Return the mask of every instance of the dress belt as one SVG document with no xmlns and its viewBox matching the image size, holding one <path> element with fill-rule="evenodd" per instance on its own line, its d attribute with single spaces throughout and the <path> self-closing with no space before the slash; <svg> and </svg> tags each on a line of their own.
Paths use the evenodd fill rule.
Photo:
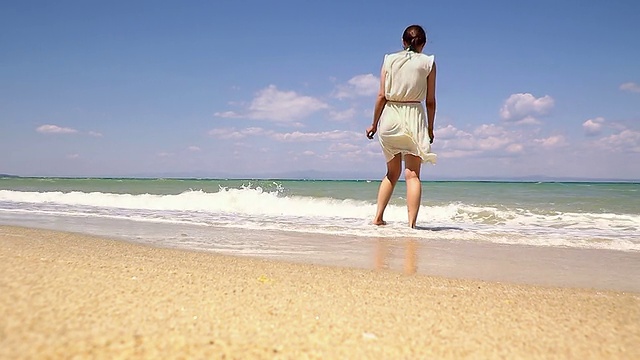
<svg viewBox="0 0 640 360">
<path fill-rule="evenodd" d="M 418 104 L 422 102 L 420 101 L 401 101 L 387 100 L 387 102 L 393 103 L 410 104 L 414 103 Z"/>
</svg>

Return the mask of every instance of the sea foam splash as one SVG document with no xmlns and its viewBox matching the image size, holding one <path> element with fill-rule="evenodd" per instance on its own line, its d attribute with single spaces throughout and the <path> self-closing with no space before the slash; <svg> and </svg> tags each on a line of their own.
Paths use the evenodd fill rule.
<svg viewBox="0 0 640 360">
<path fill-rule="evenodd" d="M 389 205 L 384 217 L 391 225 L 384 227 L 371 226 L 370 222 L 377 204 L 367 201 L 289 195 L 279 186 L 267 191 L 260 187 L 243 186 L 239 188 L 220 187 L 218 192 L 192 190 L 170 195 L 142 194 L 137 195 L 95 192 L 37 192 L 0 190 L 0 213 L 108 218 L 144 222 L 152 222 L 263 230 L 279 230 L 312 233 L 355 236 L 438 238 L 541 245 L 585 247 L 640 251 L 640 216 L 629 214 L 555 212 L 516 208 L 498 208 L 457 202 L 422 205 L 417 224 L 428 224 L 424 229 L 440 231 L 417 231 L 406 227 L 406 206 Z"/>
</svg>

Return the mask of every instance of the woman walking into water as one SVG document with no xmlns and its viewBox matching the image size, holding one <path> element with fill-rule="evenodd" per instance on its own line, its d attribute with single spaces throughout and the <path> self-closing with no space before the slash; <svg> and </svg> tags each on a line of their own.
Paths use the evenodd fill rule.
<svg viewBox="0 0 640 360">
<path fill-rule="evenodd" d="M 435 88 L 436 82 L 436 67 L 433 55 L 421 54 L 426 42 L 426 33 L 420 25 L 413 25 L 404 30 L 403 37 L 403 51 L 385 55 L 380 76 L 380 87 L 375 104 L 373 122 L 366 132 L 367 138 L 372 139 L 377 131 L 387 166 L 387 172 L 380 185 L 377 200 L 377 210 L 372 224 L 384 225 L 383 215 L 401 173 L 403 158 L 407 195 L 408 223 L 410 227 L 415 228 L 421 199 L 421 191 L 420 173 L 422 162 L 436 163 L 436 155 L 430 152 L 434 137 L 433 130 L 436 108 Z M 426 118 L 422 103 L 423 99 L 426 103 Z"/>
</svg>

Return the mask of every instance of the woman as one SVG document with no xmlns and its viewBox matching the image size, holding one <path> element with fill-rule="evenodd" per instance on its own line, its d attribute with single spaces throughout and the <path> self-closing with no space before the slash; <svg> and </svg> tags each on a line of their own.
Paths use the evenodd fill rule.
<svg viewBox="0 0 640 360">
<path fill-rule="evenodd" d="M 366 130 L 368 139 L 373 139 L 374 134 L 378 132 L 379 140 L 387 162 L 387 173 L 380 185 L 377 201 L 377 211 L 372 224 L 384 225 L 383 215 L 401 173 L 403 157 L 405 166 L 404 172 L 407 190 L 408 223 L 411 228 L 415 228 L 421 197 L 420 169 L 423 162 L 436 163 L 436 155 L 430 152 L 434 137 L 433 130 L 436 108 L 435 90 L 436 78 L 436 67 L 433 56 L 421 54 L 426 42 L 426 33 L 420 25 L 411 25 L 403 33 L 404 51 L 385 55 L 380 77 L 380 89 L 376 100 L 372 125 Z M 426 99 L 426 119 L 422 103 Z"/>
</svg>

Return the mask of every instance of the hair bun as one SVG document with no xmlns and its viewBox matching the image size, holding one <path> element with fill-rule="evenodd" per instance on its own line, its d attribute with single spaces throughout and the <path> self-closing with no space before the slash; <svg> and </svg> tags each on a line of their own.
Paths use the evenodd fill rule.
<svg viewBox="0 0 640 360">
<path fill-rule="evenodd" d="M 415 51 L 417 47 L 422 46 L 426 44 L 426 33 L 422 27 L 418 25 L 411 25 L 404 31 L 403 35 L 403 39 L 404 43 L 408 46 L 408 50 Z"/>
</svg>

